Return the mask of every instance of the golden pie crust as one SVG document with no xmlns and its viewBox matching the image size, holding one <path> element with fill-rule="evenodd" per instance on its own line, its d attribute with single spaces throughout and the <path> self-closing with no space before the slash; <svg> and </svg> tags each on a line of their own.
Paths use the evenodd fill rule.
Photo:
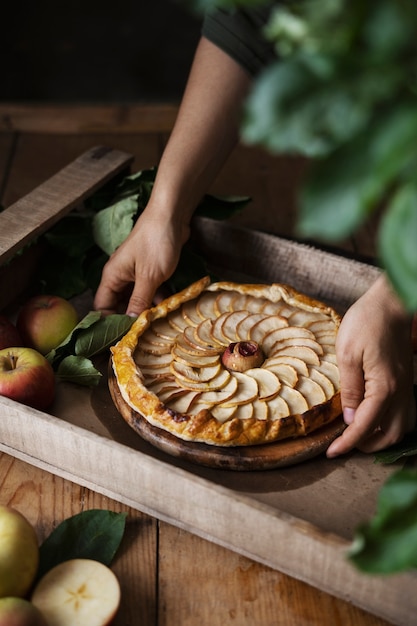
<svg viewBox="0 0 417 626">
<path fill-rule="evenodd" d="M 335 341 L 341 317 L 332 308 L 283 284 L 260 285 L 225 282 L 213 283 L 206 277 L 142 313 L 127 333 L 112 349 L 111 361 L 117 385 L 124 402 L 151 424 L 184 440 L 220 446 L 243 446 L 269 443 L 288 438 L 304 436 L 335 419 L 341 412 L 339 374 L 336 362 Z M 263 354 L 262 362 L 241 371 L 234 371 L 234 361 L 223 361 L 222 356 L 231 344 L 246 347 L 248 342 L 259 344 Z M 134 419 L 125 415 L 124 419 L 135 429 Z M 246 366 L 245 350 L 239 366 Z"/>
</svg>

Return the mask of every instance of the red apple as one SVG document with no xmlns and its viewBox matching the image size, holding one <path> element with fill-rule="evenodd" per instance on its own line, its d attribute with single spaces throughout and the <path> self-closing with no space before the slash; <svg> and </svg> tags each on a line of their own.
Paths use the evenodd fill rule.
<svg viewBox="0 0 417 626">
<path fill-rule="evenodd" d="M 55 379 L 52 367 L 45 357 L 34 349 L 23 347 L 12 347 L 0 351 L 0 395 L 7 397 L 40 410 L 48 408 L 53 402 L 55 391 Z"/>
<path fill-rule="evenodd" d="M 45 618 L 38 608 L 36 607 L 29 601 L 18 597 L 6 597 L 0 599 L 0 626 L 48 626 Z"/>
<path fill-rule="evenodd" d="M 50 295 L 39 295 L 33 297 L 25 303 L 18 315 L 17 324 L 17 328 L 21 335 L 25 345 L 33 348 L 42 354 L 45 355 L 58 346 L 68 335 L 78 323 L 78 315 L 73 305 L 68 301 L 58 296 Z"/>
<path fill-rule="evenodd" d="M 221 359 L 224 367 L 231 371 L 244 372 L 249 369 L 253 368 L 260 367 L 265 358 L 262 350 L 256 341 L 242 341 L 240 342 L 235 342 L 230 344 L 223 353 Z"/>
<path fill-rule="evenodd" d="M 20 334 L 15 325 L 11 322 L 7 316 L 0 314 L 0 350 L 10 347 L 15 347 L 22 346 L 23 344 Z"/>
</svg>

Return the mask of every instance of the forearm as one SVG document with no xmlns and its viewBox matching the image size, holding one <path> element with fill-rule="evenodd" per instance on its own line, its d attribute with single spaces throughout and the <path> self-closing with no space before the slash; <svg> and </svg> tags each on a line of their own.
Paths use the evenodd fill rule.
<svg viewBox="0 0 417 626">
<path fill-rule="evenodd" d="M 188 223 L 196 206 L 213 181 L 238 140 L 240 117 L 242 104 L 250 84 L 250 77 L 239 65 L 208 40 L 202 38 L 197 50 L 176 123 L 159 165 L 150 205 L 153 210 L 171 216 Z"/>
</svg>

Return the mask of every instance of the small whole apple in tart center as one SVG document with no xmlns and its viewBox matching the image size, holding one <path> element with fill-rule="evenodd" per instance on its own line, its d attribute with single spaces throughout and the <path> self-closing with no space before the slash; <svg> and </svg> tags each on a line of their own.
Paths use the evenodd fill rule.
<svg viewBox="0 0 417 626">
<path fill-rule="evenodd" d="M 244 372 L 247 370 L 261 366 L 265 359 L 264 353 L 258 343 L 254 341 L 240 341 L 230 343 L 222 355 L 221 359 L 224 366 L 229 370 L 240 372 Z"/>
</svg>

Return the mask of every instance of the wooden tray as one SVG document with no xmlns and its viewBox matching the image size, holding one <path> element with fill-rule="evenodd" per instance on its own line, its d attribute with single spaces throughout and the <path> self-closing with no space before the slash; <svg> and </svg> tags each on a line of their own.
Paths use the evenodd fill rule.
<svg viewBox="0 0 417 626">
<path fill-rule="evenodd" d="M 102 383 L 92 391 L 71 385 L 59 385 L 56 401 L 50 414 L 34 410 L 6 398 L 0 398 L 0 450 L 226 547 L 351 602 L 399 626 L 408 626 L 416 621 L 417 605 L 415 572 L 383 577 L 363 575 L 352 566 L 345 556 L 357 525 L 373 515 L 378 492 L 387 479 L 401 464 L 386 466 L 374 464 L 372 456 L 355 452 L 340 459 L 328 460 L 322 453 L 295 465 L 259 471 L 232 471 L 209 467 L 167 453 L 134 433 L 117 412 L 108 389 L 106 356 Z M 193 240 L 215 271 L 225 279 L 287 282 L 333 305 L 342 312 L 365 291 L 379 273 L 375 268 L 300 244 L 200 217 L 193 222 Z M 28 283 L 36 260 L 30 253 L 13 257 L 15 251 L 42 232 L 96 189 L 132 163 L 130 155 L 104 148 L 94 148 L 69 165 L 27 196 L 0 214 L 0 309 L 12 306 Z"/>
<path fill-rule="evenodd" d="M 269 470 L 294 465 L 315 457 L 323 453 L 334 439 L 343 432 L 345 426 L 341 417 L 303 438 L 285 440 L 276 443 L 243 447 L 222 447 L 184 441 L 165 431 L 152 425 L 140 414 L 132 409 L 124 400 L 120 392 L 111 365 L 108 369 L 108 381 L 110 393 L 117 409 L 126 422 L 131 425 L 137 434 L 157 448 L 172 456 L 180 458 L 203 466 L 227 470 L 244 471 Z"/>
</svg>

